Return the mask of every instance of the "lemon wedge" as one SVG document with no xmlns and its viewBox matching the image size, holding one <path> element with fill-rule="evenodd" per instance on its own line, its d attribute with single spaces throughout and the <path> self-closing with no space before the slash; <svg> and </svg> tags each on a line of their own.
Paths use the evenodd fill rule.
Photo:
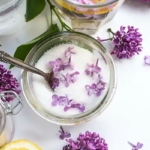
<svg viewBox="0 0 150 150">
<path fill-rule="evenodd" d="M 1 150 L 43 150 L 35 144 L 27 140 L 19 140 L 17 141 L 11 142 L 7 144 L 3 147 L 2 148 Z"/>
<path fill-rule="evenodd" d="M 6 134 L 5 136 L 4 131 L 0 136 L 0 147 L 1 147 L 7 143 Z"/>
</svg>

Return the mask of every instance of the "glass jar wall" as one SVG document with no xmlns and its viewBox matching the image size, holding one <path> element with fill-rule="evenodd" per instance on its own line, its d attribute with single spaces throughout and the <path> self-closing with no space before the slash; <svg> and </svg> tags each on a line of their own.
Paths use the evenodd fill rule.
<svg viewBox="0 0 150 150">
<path fill-rule="evenodd" d="M 102 1 L 97 0 L 93 0 L 93 2 L 96 4 L 92 5 L 86 4 L 81 4 L 76 1 L 72 0 L 52 0 L 55 6 L 57 6 L 57 8 L 61 16 L 70 24 L 75 31 L 83 32 L 88 34 L 92 34 L 96 33 L 99 28 L 104 24 L 110 20 L 114 17 L 118 9 L 124 1 L 125 0 L 100 0 Z"/>
</svg>

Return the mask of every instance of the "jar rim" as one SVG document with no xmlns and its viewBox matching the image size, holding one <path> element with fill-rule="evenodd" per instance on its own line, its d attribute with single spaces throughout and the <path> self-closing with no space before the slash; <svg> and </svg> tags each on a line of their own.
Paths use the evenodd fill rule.
<svg viewBox="0 0 150 150">
<path fill-rule="evenodd" d="M 64 31 L 66 32 L 62 32 L 58 33 L 48 36 L 35 45 L 29 53 L 25 60 L 25 62 L 31 65 L 34 65 L 31 63 L 35 60 L 32 60 L 32 59 L 34 55 L 38 50 L 41 47 L 49 41 L 54 39 L 57 38 L 63 38 L 66 36 L 72 37 L 76 36 L 77 37 L 87 38 L 89 40 L 94 43 L 94 45 L 98 47 L 100 49 L 99 51 L 103 53 L 109 61 L 107 61 L 109 64 L 111 74 L 110 75 L 111 85 L 103 100 L 102 99 L 103 103 L 98 105 L 99 106 L 94 107 L 94 109 L 90 110 L 90 112 L 74 115 L 67 117 L 62 118 L 57 116 L 53 114 L 48 112 L 42 105 L 38 105 L 41 104 L 33 98 L 32 97 L 33 94 L 32 94 L 30 90 L 30 86 L 28 84 L 28 72 L 24 70 L 22 70 L 22 76 L 21 81 L 22 91 L 25 98 L 30 107 L 40 116 L 46 120 L 53 123 L 57 124 L 66 125 L 71 125 L 80 124 L 89 121 L 100 114 L 105 110 L 112 100 L 113 97 L 116 90 L 117 83 L 116 68 L 113 60 L 109 52 L 107 51 L 106 50 L 101 43 L 100 43 L 95 39 L 88 35 L 82 33 L 76 32 Z M 47 115 L 51 116 L 48 118 L 46 115 Z M 63 36 L 65 36 L 64 37 L 60 37 Z M 42 114 L 47 114 L 45 115 Z"/>
<path fill-rule="evenodd" d="M 105 2 L 93 5 L 90 5 L 80 4 L 72 1 L 72 2 L 69 0 L 61 0 L 68 3 L 72 5 L 75 5 L 79 7 L 88 8 L 96 8 L 106 6 L 114 3 L 119 1 L 121 0 L 112 0 L 109 2 Z"/>
<path fill-rule="evenodd" d="M 4 9 L 0 10 L 0 16 L 2 16 L 9 13 L 10 12 L 15 9 L 19 6 L 20 6 L 20 4 L 24 1 L 22 0 L 17 0 L 14 4 L 9 7 L 8 7 Z"/>
</svg>

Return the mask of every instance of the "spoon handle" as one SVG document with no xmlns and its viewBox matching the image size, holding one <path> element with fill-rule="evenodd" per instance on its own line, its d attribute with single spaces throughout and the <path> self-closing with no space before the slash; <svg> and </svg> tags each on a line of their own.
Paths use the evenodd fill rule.
<svg viewBox="0 0 150 150">
<path fill-rule="evenodd" d="M 19 68 L 32 72 L 42 76 L 45 77 L 45 73 L 40 70 L 36 68 L 31 66 L 32 65 L 29 65 L 18 59 L 12 57 L 8 54 L 3 51 L 0 51 L 0 61 L 6 63 L 11 64 Z"/>
</svg>

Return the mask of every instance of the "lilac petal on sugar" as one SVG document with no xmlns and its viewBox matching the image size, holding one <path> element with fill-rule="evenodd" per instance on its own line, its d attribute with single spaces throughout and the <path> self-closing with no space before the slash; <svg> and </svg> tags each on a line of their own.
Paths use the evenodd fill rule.
<svg viewBox="0 0 150 150">
<path fill-rule="evenodd" d="M 57 95 L 53 95 L 52 98 L 54 100 L 58 100 L 59 98 L 59 96 Z"/>
<path fill-rule="evenodd" d="M 52 106 L 55 106 L 53 107 L 57 106 L 58 102 L 59 101 L 52 101 Z"/>
</svg>

